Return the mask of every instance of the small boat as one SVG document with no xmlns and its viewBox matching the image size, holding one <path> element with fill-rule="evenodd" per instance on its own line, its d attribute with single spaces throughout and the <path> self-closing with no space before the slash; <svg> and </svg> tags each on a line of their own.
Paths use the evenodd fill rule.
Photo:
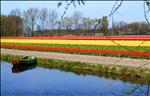
<svg viewBox="0 0 150 96">
<path fill-rule="evenodd" d="M 15 65 L 29 65 L 32 64 L 30 65 L 35 64 L 37 63 L 37 61 L 36 57 L 32 56 L 27 56 L 25 57 L 24 57 L 16 61 L 12 61 L 12 64 Z"/>
</svg>

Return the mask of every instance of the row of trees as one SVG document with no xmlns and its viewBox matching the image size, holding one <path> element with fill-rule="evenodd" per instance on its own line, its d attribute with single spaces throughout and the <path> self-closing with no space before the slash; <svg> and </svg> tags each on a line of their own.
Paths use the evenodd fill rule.
<svg viewBox="0 0 150 96">
<path fill-rule="evenodd" d="M 69 17 L 64 17 L 63 20 L 60 20 L 61 16 L 59 16 L 57 11 L 55 10 L 49 10 L 46 8 L 40 8 L 42 9 L 34 8 L 29 8 L 29 9 L 22 11 L 19 9 L 13 9 L 8 16 L 1 15 L 1 36 L 32 36 L 36 35 L 40 36 L 44 36 L 47 31 L 52 34 L 53 33 L 55 34 L 63 30 L 66 30 L 70 32 L 71 30 L 74 32 L 82 32 L 83 32 L 83 30 L 86 36 L 86 32 L 85 31 L 90 31 L 92 33 L 94 29 L 96 29 L 97 34 L 98 33 L 101 33 L 101 35 L 121 35 L 127 32 L 130 32 L 136 34 L 149 34 L 150 30 L 150 26 L 144 22 L 135 22 L 128 24 L 124 22 L 115 22 L 113 23 L 111 28 L 108 28 L 109 21 L 108 21 L 107 17 L 103 17 L 97 27 L 95 28 L 95 24 L 96 25 L 98 21 L 98 19 L 92 19 L 88 17 L 83 17 L 82 13 L 77 11 L 76 11 Z M 72 35 L 68 33 L 66 33 L 69 35 Z M 73 31 L 73 30 L 77 30 L 78 31 Z M 80 35 L 79 33 L 77 34 Z"/>
<path fill-rule="evenodd" d="M 120 22 L 114 22 L 114 24 L 112 24 L 112 26 L 111 30 L 113 30 L 113 32 L 116 32 L 112 34 L 116 35 L 123 35 L 121 34 L 128 35 L 150 35 L 150 25 L 145 22 L 133 22 L 128 24 L 122 21 Z"/>
<path fill-rule="evenodd" d="M 1 15 L 1 36 L 17 36 L 22 34 L 23 30 L 22 24 L 23 22 L 22 18 L 21 18 L 17 16 L 7 16 Z"/>
</svg>

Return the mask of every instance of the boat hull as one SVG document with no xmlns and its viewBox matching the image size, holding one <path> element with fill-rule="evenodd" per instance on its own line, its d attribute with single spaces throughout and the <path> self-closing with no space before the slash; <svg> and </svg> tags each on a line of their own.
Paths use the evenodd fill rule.
<svg viewBox="0 0 150 96">
<path fill-rule="evenodd" d="M 37 59 L 35 58 L 32 59 L 30 56 L 30 59 L 27 55 L 26 57 L 20 59 L 16 61 L 12 61 L 12 64 L 15 65 L 32 65 L 37 64 Z"/>
</svg>

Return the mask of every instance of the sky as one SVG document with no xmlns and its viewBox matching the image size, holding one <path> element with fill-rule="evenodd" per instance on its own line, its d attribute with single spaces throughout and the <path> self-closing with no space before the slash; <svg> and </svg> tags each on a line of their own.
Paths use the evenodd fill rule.
<svg viewBox="0 0 150 96">
<path fill-rule="evenodd" d="M 72 5 L 70 6 L 65 15 L 66 16 L 70 16 L 72 15 L 74 11 L 78 11 L 82 13 L 83 17 L 98 18 L 100 18 L 109 14 L 113 5 L 116 2 L 114 1 L 86 1 L 85 5 L 80 5 L 76 6 L 76 8 Z M 43 8 L 49 8 L 47 9 L 52 10 L 54 9 L 58 12 L 60 17 L 61 17 L 65 9 L 66 4 L 63 0 L 63 4 L 62 6 L 58 8 L 57 5 L 59 1 L 1 1 L 1 14 L 6 15 L 8 15 L 11 10 L 17 8 L 21 9 L 22 11 L 32 7 Z M 120 21 L 124 21 L 128 23 L 138 21 L 145 21 L 144 16 L 143 1 L 124 1 L 122 5 L 117 12 L 117 13 L 114 14 L 114 20 L 118 22 Z"/>
</svg>

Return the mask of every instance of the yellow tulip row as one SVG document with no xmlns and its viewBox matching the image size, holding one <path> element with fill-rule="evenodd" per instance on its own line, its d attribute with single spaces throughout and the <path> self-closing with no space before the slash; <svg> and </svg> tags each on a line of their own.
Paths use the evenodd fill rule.
<svg viewBox="0 0 150 96">
<path fill-rule="evenodd" d="M 134 40 L 52 40 L 44 39 L 46 40 L 36 39 L 1 39 L 1 42 L 4 43 L 34 43 L 49 44 L 66 44 L 81 45 L 99 45 L 114 46 L 119 46 L 117 45 L 126 46 L 149 46 L 150 48 L 150 41 Z"/>
</svg>

